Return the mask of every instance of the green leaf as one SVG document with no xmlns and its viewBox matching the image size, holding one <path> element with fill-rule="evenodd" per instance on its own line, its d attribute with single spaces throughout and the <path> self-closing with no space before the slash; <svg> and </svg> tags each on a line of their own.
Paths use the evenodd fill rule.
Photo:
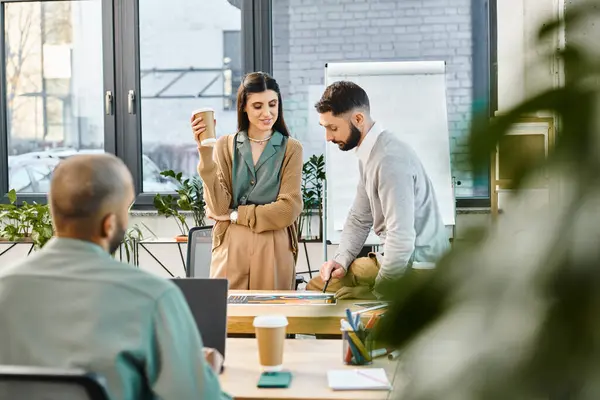
<svg viewBox="0 0 600 400">
<path fill-rule="evenodd" d="M 15 189 L 13 189 L 8 192 L 7 196 L 10 203 L 10 204 L 14 204 L 16 202 L 17 198 L 17 194 Z"/>
<path fill-rule="evenodd" d="M 170 195 L 163 195 L 157 194 L 154 199 L 154 206 L 160 215 L 162 215 L 166 218 L 175 217 L 179 227 L 183 234 L 187 234 L 188 227 L 184 216 L 182 216 L 178 210 L 191 211 L 193 214 L 194 223 L 200 226 L 204 226 L 206 205 L 203 198 L 203 185 L 201 180 L 197 176 L 183 179 L 183 173 L 170 171 L 162 171 L 161 175 L 170 177 L 176 179 L 180 186 L 176 189 L 177 197 Z"/>
<path fill-rule="evenodd" d="M 170 170 L 168 170 L 160 172 L 160 175 L 167 177 L 176 178 L 176 175 L 174 171 Z"/>
<path fill-rule="evenodd" d="M 185 194 L 184 194 L 182 195 L 181 195 L 177 202 L 177 204 L 180 208 L 180 209 L 188 211 L 191 210 L 191 202 L 189 196 Z"/>
</svg>

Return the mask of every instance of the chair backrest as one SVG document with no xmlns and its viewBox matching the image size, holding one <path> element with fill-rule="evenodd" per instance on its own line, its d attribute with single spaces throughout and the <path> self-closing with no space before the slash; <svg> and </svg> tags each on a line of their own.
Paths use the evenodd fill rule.
<svg viewBox="0 0 600 400">
<path fill-rule="evenodd" d="M 20 366 L 12 366 L 0 365 L 0 399 L 54 400 L 109 400 L 104 380 L 98 376 L 79 369 L 61 369 Z"/>
<path fill-rule="evenodd" d="M 186 273 L 186 277 L 209 278 L 210 272 L 210 268 L 212 257 L 212 226 L 206 226 L 204 227 L 194 227 L 190 229 L 188 237 Z"/>
</svg>

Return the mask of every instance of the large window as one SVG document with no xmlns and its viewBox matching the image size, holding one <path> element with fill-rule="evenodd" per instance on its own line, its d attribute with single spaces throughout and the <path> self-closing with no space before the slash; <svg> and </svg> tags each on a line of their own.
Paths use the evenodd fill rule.
<svg viewBox="0 0 600 400">
<path fill-rule="evenodd" d="M 475 176 L 469 164 L 466 143 L 473 101 L 474 68 L 488 68 L 484 73 L 489 73 L 489 67 L 474 63 L 473 37 L 485 42 L 487 24 L 473 24 L 471 0 L 454 0 L 450 2 L 411 0 L 393 1 L 351 0 L 341 2 L 324 2 L 318 0 L 273 1 L 273 74 L 279 81 L 285 98 L 284 107 L 291 131 L 303 142 L 306 156 L 325 153 L 325 142 L 313 106 L 324 90 L 324 65 L 328 62 L 352 61 L 419 60 L 445 60 L 447 75 L 447 106 L 451 145 L 452 173 L 456 184 L 455 191 L 456 198 L 489 198 L 489 180 L 486 174 Z"/>
<path fill-rule="evenodd" d="M 230 97 L 231 87 L 227 93 L 225 85 L 227 81 L 240 81 L 241 71 L 239 64 L 241 56 L 240 30 L 241 26 L 241 10 L 224 0 L 171 0 L 167 8 L 162 0 L 139 1 L 139 44 L 141 77 L 141 110 L 142 150 L 145 157 L 144 167 L 154 164 L 161 170 L 170 169 L 191 176 L 195 174 L 198 161 L 197 148 L 191 133 L 190 120 L 193 109 L 209 106 L 214 108 L 217 121 L 217 135 L 234 132 L 236 128 L 236 110 L 225 106 Z M 145 179 L 149 171 L 144 169 L 143 192 L 172 191 L 174 187 L 172 183 L 165 180 L 161 186 L 154 176 L 150 182 Z M 239 34 L 231 38 L 224 33 L 236 30 Z M 232 61 L 238 62 L 237 69 L 232 69 Z M 226 54 L 227 49 L 236 54 Z M 152 165 L 152 171 L 158 170 Z"/>
<path fill-rule="evenodd" d="M 0 194 L 3 198 L 10 189 L 18 190 L 21 200 L 44 201 L 54 167 L 64 158 L 83 153 L 111 152 L 122 158 L 133 174 L 138 194 L 137 205 L 151 205 L 153 193 L 174 191 L 175 183 L 161 176 L 161 171 L 171 169 L 189 176 L 196 174 L 198 157 L 190 126 L 191 112 L 198 107 L 211 106 L 216 112 L 218 135 L 233 132 L 236 127 L 235 96 L 244 70 L 256 69 L 253 55 L 247 52 L 244 60 L 242 53 L 244 30 L 253 31 L 254 11 L 261 0 L 242 2 L 234 0 L 173 0 L 167 6 L 160 0 L 105 0 L 41 1 L 0 0 L 1 53 L 0 58 Z M 243 14 L 247 22 L 242 29 Z"/>
<path fill-rule="evenodd" d="M 8 162 L 8 187 L 20 192 L 45 193 L 48 189 L 49 178 L 59 158 L 57 150 L 62 154 L 68 154 L 67 149 L 74 153 L 85 149 L 104 150 L 104 123 L 102 101 L 103 84 L 101 0 L 46 2 L 18 2 L 2 4 L 4 19 L 4 78 L 5 119 Z"/>
<path fill-rule="evenodd" d="M 285 99 L 286 119 L 293 133 L 303 142 L 306 157 L 324 152 L 323 134 L 315 120 L 312 106 L 323 89 L 324 62 L 350 60 L 389 60 L 444 59 L 447 63 L 448 112 L 452 147 L 452 164 L 458 198 L 489 198 L 488 176 L 475 177 L 467 162 L 464 143 L 473 104 L 490 108 L 489 88 L 495 82 L 489 68 L 492 60 L 487 1 L 457 0 L 450 2 L 411 0 L 351 0 L 327 2 L 316 0 L 173 0 L 167 4 L 158 0 L 42 0 L 38 1 L 0 0 L 0 189 L 2 198 L 11 187 L 19 191 L 23 200 L 44 201 L 54 166 L 62 159 L 81 153 L 111 152 L 122 158 L 133 174 L 138 195 L 136 206 L 150 206 L 155 192 L 173 191 L 174 183 L 159 174 L 168 168 L 190 176 L 196 174 L 197 155 L 189 124 L 192 110 L 209 105 L 216 110 L 218 136 L 236 131 L 236 93 L 244 72 L 260 70 L 272 73 L 279 82 Z"/>
</svg>

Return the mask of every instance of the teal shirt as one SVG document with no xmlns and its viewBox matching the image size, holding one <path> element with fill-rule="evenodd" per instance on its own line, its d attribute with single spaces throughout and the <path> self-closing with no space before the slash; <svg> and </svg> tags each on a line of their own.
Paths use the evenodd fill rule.
<svg viewBox="0 0 600 400">
<path fill-rule="evenodd" d="M 221 392 L 219 381 L 204 359 L 202 341 L 190 310 L 180 290 L 171 282 L 115 260 L 102 249 L 94 244 L 77 240 L 53 238 L 44 248 L 11 267 L 0 266 L 0 364 L 64 368 L 74 367 L 97 373 L 105 378 L 111 400 L 150 399 L 222 399 L 230 397 Z"/>
<path fill-rule="evenodd" d="M 256 165 L 254 165 L 250 142 L 245 131 L 236 134 L 234 144 L 232 174 L 233 202 L 233 208 L 246 204 L 263 205 L 276 201 L 280 187 L 283 160 L 285 155 L 288 138 L 279 132 L 275 131 L 269 141 L 264 144 L 265 147 Z"/>
</svg>

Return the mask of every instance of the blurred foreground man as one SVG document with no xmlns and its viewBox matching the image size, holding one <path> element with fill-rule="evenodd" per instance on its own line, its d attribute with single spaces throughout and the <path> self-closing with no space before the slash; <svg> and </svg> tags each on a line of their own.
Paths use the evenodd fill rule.
<svg viewBox="0 0 600 400">
<path fill-rule="evenodd" d="M 74 156 L 60 163 L 53 174 L 49 199 L 56 236 L 41 250 L 29 256 L 16 265 L 0 269 L 0 364 L 64 368 L 82 368 L 106 378 L 110 399 L 220 399 L 229 397 L 221 392 L 218 378 L 204 358 L 202 341 L 193 318 L 183 295 L 173 283 L 122 263 L 111 257 L 123 240 L 128 222 L 129 209 L 135 197 L 131 175 L 122 161 L 111 155 Z"/>
</svg>

